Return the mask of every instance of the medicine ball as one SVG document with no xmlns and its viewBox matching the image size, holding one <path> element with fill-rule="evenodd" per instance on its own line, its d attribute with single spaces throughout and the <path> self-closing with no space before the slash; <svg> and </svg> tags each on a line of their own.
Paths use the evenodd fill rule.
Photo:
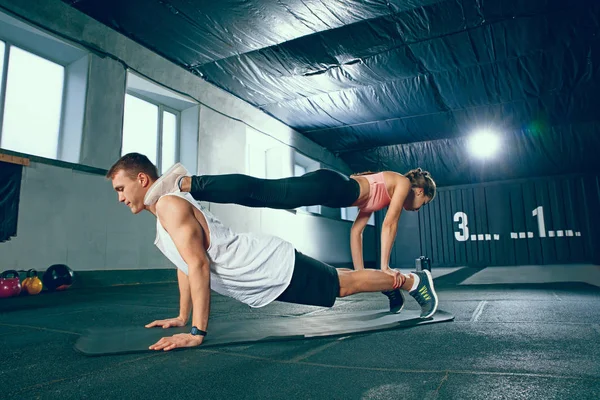
<svg viewBox="0 0 600 400">
<path fill-rule="evenodd" d="M 45 272 L 42 278 L 43 283 L 46 288 L 51 291 L 58 290 L 64 290 L 68 288 L 72 285 L 74 280 L 74 276 L 73 272 L 67 265 L 61 264 L 56 264 L 50 266 Z"/>
</svg>

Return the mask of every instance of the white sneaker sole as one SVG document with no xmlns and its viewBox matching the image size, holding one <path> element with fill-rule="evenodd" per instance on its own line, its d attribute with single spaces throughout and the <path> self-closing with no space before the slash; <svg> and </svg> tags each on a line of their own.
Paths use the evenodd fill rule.
<svg viewBox="0 0 600 400">
<path fill-rule="evenodd" d="M 433 310 L 427 315 L 420 318 L 429 318 L 434 315 L 437 310 L 439 301 L 438 302 L 438 297 L 436 292 L 435 291 L 433 283 L 433 279 L 431 273 L 427 270 L 422 271 L 426 274 L 431 290 L 431 294 L 435 301 L 435 305 Z"/>
</svg>

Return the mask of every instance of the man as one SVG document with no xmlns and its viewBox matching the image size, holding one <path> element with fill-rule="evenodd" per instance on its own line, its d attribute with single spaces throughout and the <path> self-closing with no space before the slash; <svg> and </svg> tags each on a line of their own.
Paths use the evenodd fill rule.
<svg viewBox="0 0 600 400">
<path fill-rule="evenodd" d="M 207 332 L 211 289 L 221 294 L 238 300 L 252 307 L 262 307 L 276 300 L 292 303 L 331 307 L 337 298 L 363 292 L 380 292 L 400 288 L 409 292 L 422 307 L 421 318 L 428 318 L 436 312 L 438 302 L 430 273 L 426 271 L 406 275 L 394 270 L 390 273 L 377 270 L 363 270 L 337 269 L 306 256 L 295 250 L 292 244 L 274 236 L 248 233 L 238 234 L 226 227 L 214 216 L 203 208 L 187 193 L 172 193 L 162 196 L 154 205 L 144 205 L 144 196 L 158 178 L 156 167 L 143 154 L 131 153 L 124 156 L 111 167 L 107 174 L 120 201 L 129 207 L 134 215 L 146 210 L 157 216 L 157 234 L 156 245 L 178 269 L 178 281 L 180 293 L 180 314 L 175 318 L 154 321 L 145 327 L 161 327 L 186 326 L 192 313 L 192 328 L 189 334 L 180 334 L 163 338 L 149 348 L 167 351 L 181 347 L 199 346 Z"/>
</svg>

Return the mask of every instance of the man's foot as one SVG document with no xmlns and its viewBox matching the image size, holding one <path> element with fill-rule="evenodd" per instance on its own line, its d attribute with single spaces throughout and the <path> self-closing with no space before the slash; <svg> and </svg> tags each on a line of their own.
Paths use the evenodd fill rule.
<svg viewBox="0 0 600 400">
<path fill-rule="evenodd" d="M 185 167 L 180 163 L 176 163 L 159 178 L 150 188 L 146 194 L 144 200 L 144 204 L 149 206 L 157 202 L 160 197 L 168 193 L 179 192 L 178 181 L 179 177 L 184 176 L 189 174 Z"/>
<path fill-rule="evenodd" d="M 434 315 L 438 306 L 438 298 L 433 285 L 433 280 L 430 272 L 426 270 L 419 272 L 414 272 L 413 274 L 419 277 L 420 281 L 416 289 L 408 293 L 414 297 L 421 307 L 421 318 L 428 318 Z"/>
<path fill-rule="evenodd" d="M 404 305 L 404 295 L 400 289 L 396 289 L 388 291 L 381 292 L 388 297 L 389 301 L 390 313 L 399 313 L 403 309 Z"/>
</svg>

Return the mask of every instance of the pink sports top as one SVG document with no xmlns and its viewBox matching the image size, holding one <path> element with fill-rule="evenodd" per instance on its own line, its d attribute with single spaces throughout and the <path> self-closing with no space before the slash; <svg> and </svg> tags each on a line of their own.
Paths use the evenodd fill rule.
<svg viewBox="0 0 600 400">
<path fill-rule="evenodd" d="M 362 211 L 367 212 L 374 212 L 382 209 L 390 204 L 391 200 L 385 184 L 383 172 L 367 175 L 361 175 L 368 180 L 370 187 L 369 196 L 365 202 L 357 207 Z"/>
</svg>

